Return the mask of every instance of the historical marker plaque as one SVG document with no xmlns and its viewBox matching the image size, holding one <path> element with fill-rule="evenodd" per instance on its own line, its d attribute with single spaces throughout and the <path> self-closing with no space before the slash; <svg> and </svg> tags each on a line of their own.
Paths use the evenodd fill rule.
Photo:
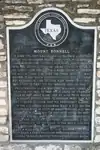
<svg viewBox="0 0 100 150">
<path fill-rule="evenodd" d="M 93 140 L 94 109 L 95 88 L 96 48 L 96 29 L 93 27 L 82 27 L 77 25 L 73 23 L 67 14 L 60 10 L 56 8 L 46 8 L 39 12 L 33 19 L 30 23 L 22 27 L 13 27 L 7 28 L 8 46 L 8 71 L 9 87 L 10 115 L 10 119 L 11 141 L 22 142 L 29 141 L 36 142 L 37 140 L 41 142 L 43 141 L 62 142 L 78 141 L 82 142 L 86 141 L 89 142 Z"/>
</svg>

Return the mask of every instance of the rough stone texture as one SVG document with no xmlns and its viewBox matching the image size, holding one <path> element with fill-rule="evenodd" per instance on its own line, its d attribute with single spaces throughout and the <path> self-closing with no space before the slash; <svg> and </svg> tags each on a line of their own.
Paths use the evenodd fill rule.
<svg viewBox="0 0 100 150">
<path fill-rule="evenodd" d="M 1 7 L 0 14 L 0 63 L 5 62 L 6 60 L 6 56 L 4 50 L 6 50 L 6 46 L 5 29 L 4 21 L 7 26 L 17 26 L 24 25 L 30 18 L 32 14 L 33 17 L 34 12 L 38 11 L 44 7 L 48 7 L 55 6 L 65 10 L 68 14 L 74 21 L 75 22 L 84 24 L 85 23 L 91 25 L 95 24 L 100 26 L 100 0 L 49 0 L 1 0 L 0 3 L 0 9 Z M 41 145 L 43 144 L 37 143 L 40 145 L 36 145 L 32 143 L 30 144 L 5 144 L 0 146 L 0 150 L 100 150 L 100 146 L 87 146 L 87 144 L 83 144 L 84 146 L 76 144 L 77 145 L 69 144 L 71 145 L 63 144 L 47 144 Z M 0 141 L 3 142 L 8 141 L 9 137 L 9 136 L 4 134 L 8 134 L 7 122 L 9 125 L 8 118 L 8 110 L 7 106 L 4 105 L 8 103 L 8 98 L 6 97 L 6 93 L 3 92 L 4 89 L 7 88 L 7 84 L 5 80 L 2 78 L 6 77 L 7 73 L 3 70 L 1 70 L 1 64 L 0 66 L 0 126 L 1 124 L 0 133 Z M 98 133 L 95 138 L 95 142 L 99 143 L 99 145 L 100 145 L 100 99 L 99 101 L 100 96 L 100 80 L 99 82 L 100 74 L 100 62 L 99 56 L 97 60 L 98 60 L 97 67 L 98 71 L 97 72 L 97 77 L 98 79 L 96 89 L 97 87 L 97 94 L 98 100 L 96 100 L 96 108 L 95 112 L 96 116 L 95 120 L 96 126 L 96 132 Z M 100 51 L 100 48 L 97 50 Z M 2 108 L 1 105 L 2 105 L 4 106 Z M 100 38 L 99 41 L 100 43 Z"/>
<path fill-rule="evenodd" d="M 9 138 L 8 131 L 7 121 L 8 109 L 8 103 L 6 99 L 7 99 L 7 80 L 5 77 L 5 81 L 4 79 L 4 75 L 6 77 L 5 74 L 6 74 L 5 65 L 4 66 L 6 59 L 6 55 L 5 50 L 6 52 L 5 48 L 6 50 L 6 36 L 5 32 L 6 33 L 4 21 L 4 11 L 3 13 L 4 5 L 4 1 L 2 0 L 0 2 L 0 142 L 7 142 Z M 1 146 L 0 149 L 1 150 L 2 150 Z"/>
</svg>

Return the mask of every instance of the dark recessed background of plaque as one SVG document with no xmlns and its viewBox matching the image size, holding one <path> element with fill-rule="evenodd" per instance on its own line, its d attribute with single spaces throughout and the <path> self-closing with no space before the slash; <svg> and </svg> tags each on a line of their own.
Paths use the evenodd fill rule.
<svg viewBox="0 0 100 150">
<path fill-rule="evenodd" d="M 91 130 L 92 104 L 92 88 L 93 72 L 94 40 L 94 30 L 88 29 L 79 29 L 74 26 L 69 22 L 65 16 L 62 16 L 67 20 L 69 29 L 68 37 L 64 43 L 58 47 L 53 48 L 49 48 L 42 45 L 38 42 L 35 36 L 34 31 L 34 27 L 37 19 L 28 27 L 24 29 L 18 30 L 9 30 L 10 42 L 10 68 L 11 86 L 11 90 L 12 126 L 12 139 L 15 140 L 91 140 L 91 136 L 92 128 Z M 51 12 L 56 12 L 55 10 Z"/>
</svg>

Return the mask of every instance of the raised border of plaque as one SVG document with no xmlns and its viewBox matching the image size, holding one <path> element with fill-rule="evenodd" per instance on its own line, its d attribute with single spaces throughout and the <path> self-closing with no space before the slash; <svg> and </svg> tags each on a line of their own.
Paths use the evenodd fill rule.
<svg viewBox="0 0 100 150">
<path fill-rule="evenodd" d="M 49 7 L 51 8 L 45 8 L 41 10 L 37 13 L 36 14 L 29 23 L 26 24 L 22 26 L 16 26 L 18 27 L 13 26 L 9 27 L 6 28 L 7 44 L 7 61 L 8 77 L 8 88 L 9 104 L 9 124 L 10 138 L 10 142 L 27 143 L 31 142 L 34 143 L 51 143 L 49 142 L 56 143 L 92 143 L 94 139 L 94 130 L 95 114 L 95 99 L 96 83 L 96 63 L 97 47 L 97 28 L 92 26 L 91 27 L 89 26 L 82 26 L 78 25 L 72 21 L 70 17 L 62 10 L 54 7 Z M 93 85 L 92 98 L 93 96 L 92 103 L 92 116 L 91 121 L 92 119 L 91 123 L 92 121 L 91 125 L 92 125 L 91 131 L 92 129 L 91 136 L 91 140 L 86 141 L 78 140 L 66 140 L 68 141 L 64 140 L 13 140 L 12 137 L 12 120 L 11 113 L 12 115 L 11 104 L 11 93 L 10 76 L 10 59 L 9 52 L 10 54 L 9 38 L 9 30 L 14 30 L 18 29 L 19 30 L 27 28 L 28 26 L 32 24 L 37 17 L 42 13 L 50 10 L 54 10 L 60 12 L 67 17 L 67 18 L 71 24 L 77 28 L 82 29 L 90 29 L 94 30 L 95 34 L 94 41 L 94 58 L 93 75 Z"/>
</svg>

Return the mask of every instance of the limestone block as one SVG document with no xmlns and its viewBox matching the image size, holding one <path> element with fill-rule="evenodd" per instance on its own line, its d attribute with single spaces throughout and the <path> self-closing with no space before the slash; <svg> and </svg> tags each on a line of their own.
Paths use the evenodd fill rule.
<svg viewBox="0 0 100 150">
<path fill-rule="evenodd" d="M 100 117 L 96 117 L 95 120 L 96 124 L 99 125 L 100 125 Z"/>
<path fill-rule="evenodd" d="M 100 97 L 100 90 L 97 90 L 98 97 Z"/>
<path fill-rule="evenodd" d="M 100 66 L 100 62 L 97 62 L 97 67 L 99 70 Z"/>
<path fill-rule="evenodd" d="M 9 135 L 0 135 L 0 142 L 7 142 L 9 138 Z"/>
<path fill-rule="evenodd" d="M 6 21 L 6 25 L 10 25 L 8 26 L 15 25 L 19 25 L 17 26 L 22 25 L 23 25 L 27 22 L 20 20 L 14 20 L 10 21 Z"/>
<path fill-rule="evenodd" d="M 96 103 L 96 105 L 100 105 L 100 100 L 97 100 Z"/>
<path fill-rule="evenodd" d="M 8 127 L 6 126 L 0 126 L 0 135 L 3 134 L 8 134 Z"/>
<path fill-rule="evenodd" d="M 0 90 L 0 97 L 6 97 L 7 92 L 3 90 Z"/>
<path fill-rule="evenodd" d="M 89 2 L 93 0 L 72 0 L 74 3 L 74 1 L 81 2 Z"/>
<path fill-rule="evenodd" d="M 73 150 L 82 150 L 82 148 L 78 145 L 74 145 L 76 146 L 72 146 Z"/>
<path fill-rule="evenodd" d="M 52 4 L 41 4 L 43 5 L 38 5 L 39 8 L 48 7 L 52 7 Z"/>
<path fill-rule="evenodd" d="M 99 26 L 97 28 L 100 32 L 100 26 Z M 100 43 L 99 42 L 99 44 L 100 44 Z"/>
<path fill-rule="evenodd" d="M 42 4 L 43 2 L 43 0 L 27 0 L 29 4 Z"/>
<path fill-rule="evenodd" d="M 100 150 L 100 145 L 96 146 L 95 145 L 94 149 L 91 150 Z"/>
<path fill-rule="evenodd" d="M 65 4 L 56 4 L 56 7 L 62 8 L 65 7 Z"/>
<path fill-rule="evenodd" d="M 0 29 L 1 31 L 4 27 L 4 23 L 0 23 Z"/>
<path fill-rule="evenodd" d="M 4 45 L 1 39 L 0 40 L 0 50 L 4 48 Z"/>
<path fill-rule="evenodd" d="M 5 81 L 0 81 L 0 88 L 4 88 L 7 87 L 7 82 Z"/>
<path fill-rule="evenodd" d="M 1 125 L 6 124 L 7 117 L 5 115 L 4 117 L 0 117 L 0 123 Z"/>
<path fill-rule="evenodd" d="M 100 135 L 96 135 L 94 142 L 96 143 L 100 142 Z"/>
<path fill-rule="evenodd" d="M 42 146 L 39 146 L 35 147 L 35 150 L 46 150 L 46 147 Z"/>
<path fill-rule="evenodd" d="M 0 116 L 6 116 L 8 113 L 6 108 L 0 108 Z"/>
<path fill-rule="evenodd" d="M 35 147 L 35 150 L 62 150 L 62 148 L 58 145 L 50 145 L 52 144 L 45 146 L 46 145 L 42 146 L 39 146 Z"/>
<path fill-rule="evenodd" d="M 82 148 L 78 145 L 65 145 L 64 148 L 64 150 L 82 150 Z"/>
<path fill-rule="evenodd" d="M 0 56 L 0 61 L 6 61 L 6 56 L 4 55 L 5 56 Z"/>
<path fill-rule="evenodd" d="M 97 127 L 96 128 L 96 132 L 100 133 L 100 126 L 99 126 Z"/>
<path fill-rule="evenodd" d="M 77 8 L 88 7 L 89 7 L 89 4 L 79 4 L 78 3 Z"/>
<path fill-rule="evenodd" d="M 2 64 L 0 64 L 0 71 L 2 67 Z"/>
<path fill-rule="evenodd" d="M 100 9 L 78 9 L 77 12 L 79 14 L 93 14 L 91 15 L 96 14 L 100 14 Z"/>
<path fill-rule="evenodd" d="M 28 144 L 10 144 L 8 145 L 8 144 L 4 144 L 2 145 L 2 149 L 0 149 L 0 150 L 33 150 L 33 148 L 31 148 Z M 1 148 L 1 147 L 0 148 Z"/>
<path fill-rule="evenodd" d="M 100 4 L 100 0 L 98 0 L 97 3 L 99 6 Z"/>
<path fill-rule="evenodd" d="M 65 145 L 64 148 L 64 150 L 70 150 L 70 146 L 69 145 Z"/>
<path fill-rule="evenodd" d="M 97 80 L 97 87 L 99 90 L 100 86 L 100 80 Z"/>
<path fill-rule="evenodd" d="M 47 2 L 58 2 L 58 0 L 44 0 Z M 66 2 L 71 0 L 59 0 L 59 2 Z"/>
<path fill-rule="evenodd" d="M 24 6 L 10 5 L 11 6 L 5 5 L 4 10 L 8 11 L 9 10 L 15 10 L 21 12 L 32 12 L 33 11 L 33 7 L 29 6 Z"/>
<path fill-rule="evenodd" d="M 72 21 L 79 23 L 86 23 L 95 22 L 97 20 L 94 18 L 76 18 Z"/>
<path fill-rule="evenodd" d="M 4 18 L 9 19 L 13 19 L 11 18 L 16 19 L 22 19 L 20 18 L 24 19 L 29 18 L 29 14 L 27 13 L 22 14 L 24 13 L 14 13 L 12 14 L 6 14 L 5 13 Z"/>
<path fill-rule="evenodd" d="M 4 20 L 4 19 L 3 15 L 0 15 L 0 22 L 3 22 Z"/>
<path fill-rule="evenodd" d="M 5 4 L 6 3 L 18 4 L 19 3 L 20 4 L 21 3 L 25 4 L 23 3 L 26 3 L 26 0 L 5 0 Z"/>
<path fill-rule="evenodd" d="M 6 55 L 6 52 L 0 51 L 0 56 L 5 55 Z"/>
<path fill-rule="evenodd" d="M 97 71 L 97 77 L 99 77 L 100 79 L 100 71 Z"/>
<path fill-rule="evenodd" d="M 4 99 L 0 99 L 0 106 L 6 106 L 6 100 Z"/>
<path fill-rule="evenodd" d="M 7 73 L 8 72 L 0 72 L 0 78 L 2 78 L 6 77 Z"/>
<path fill-rule="evenodd" d="M 100 115 L 100 107 L 97 107 L 96 110 L 96 114 L 99 115 Z"/>
<path fill-rule="evenodd" d="M 3 38 L 3 36 L 4 35 L 0 34 L 0 38 Z"/>
</svg>

